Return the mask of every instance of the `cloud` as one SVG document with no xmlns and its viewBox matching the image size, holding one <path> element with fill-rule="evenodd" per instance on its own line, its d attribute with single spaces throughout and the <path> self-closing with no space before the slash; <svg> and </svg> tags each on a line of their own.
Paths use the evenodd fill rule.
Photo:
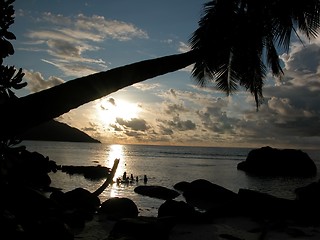
<svg viewBox="0 0 320 240">
<path fill-rule="evenodd" d="M 149 127 L 146 121 L 143 119 L 134 118 L 129 120 L 126 120 L 122 118 L 116 118 L 116 123 L 123 127 L 124 129 L 128 129 L 136 131 L 145 131 L 149 129 Z"/>
<path fill-rule="evenodd" d="M 165 125 L 161 127 L 162 133 L 164 130 L 170 133 L 170 130 L 168 129 L 182 131 L 195 130 L 196 128 L 196 124 L 190 120 L 181 120 L 179 116 L 177 115 L 172 118 L 172 120 L 163 120 L 159 119 L 158 121 L 164 124 Z"/>
<path fill-rule="evenodd" d="M 161 85 L 158 83 L 146 83 L 140 82 L 142 83 L 137 83 L 133 85 L 132 86 L 142 91 L 147 91 L 152 89 L 159 88 Z"/>
<path fill-rule="evenodd" d="M 179 42 L 178 52 L 179 51 L 181 53 L 187 52 L 191 50 L 190 46 L 187 44 L 183 42 Z"/>
<path fill-rule="evenodd" d="M 89 52 L 101 50 L 97 43 L 110 39 L 121 41 L 128 41 L 134 38 L 148 38 L 148 34 L 144 31 L 129 23 L 113 20 L 108 20 L 101 16 L 94 15 L 90 17 L 80 14 L 76 16 L 68 17 L 59 14 L 55 14 L 47 12 L 42 15 L 38 20 L 39 23 L 48 23 L 52 25 L 49 30 L 33 30 L 28 33 L 27 37 L 32 40 L 33 47 L 28 49 L 31 51 L 40 50 L 46 51 L 52 58 L 44 59 L 42 61 L 49 63 L 63 71 L 65 75 L 78 77 L 101 71 L 106 69 L 107 65 L 105 60 L 88 57 Z M 37 49 L 33 46 L 39 46 Z M 22 48 L 26 50 L 29 48 Z"/>
<path fill-rule="evenodd" d="M 110 38 L 122 41 L 130 40 L 133 38 L 148 38 L 148 34 L 144 31 L 138 28 L 132 24 L 121 21 L 104 19 L 106 17 L 96 15 L 90 16 L 86 16 L 82 14 L 72 17 L 66 17 L 60 14 L 56 15 L 52 13 L 48 12 L 43 15 L 43 20 L 54 24 L 59 26 L 67 26 L 71 29 L 72 36 L 75 32 L 79 33 L 74 36 L 82 38 L 82 39 L 88 36 L 93 36 L 90 34 L 95 33 L 96 38 L 91 38 L 91 40 L 100 41 L 103 39 Z M 97 37 L 101 35 L 103 37 Z"/>
<path fill-rule="evenodd" d="M 171 115 L 169 114 L 174 114 L 184 112 L 188 112 L 188 109 L 182 104 L 184 103 L 176 104 L 177 103 L 164 102 L 164 111 L 165 113 Z"/>
<path fill-rule="evenodd" d="M 106 100 L 114 106 L 116 106 L 116 102 L 114 98 L 111 97 Z"/>
<path fill-rule="evenodd" d="M 40 72 L 35 72 L 24 70 L 25 74 L 25 77 L 27 80 L 28 85 L 27 86 L 31 92 L 37 92 L 42 90 L 47 89 L 65 82 L 64 80 L 57 77 L 51 76 L 46 80 L 44 78 L 41 74 Z"/>
</svg>

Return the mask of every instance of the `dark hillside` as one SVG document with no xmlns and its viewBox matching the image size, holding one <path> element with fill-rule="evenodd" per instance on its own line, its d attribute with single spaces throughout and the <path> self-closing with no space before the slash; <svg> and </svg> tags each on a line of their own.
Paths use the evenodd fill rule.
<svg viewBox="0 0 320 240">
<path fill-rule="evenodd" d="M 70 126 L 64 123 L 63 123 L 53 120 L 50 121 L 45 123 L 31 129 L 26 132 L 21 136 L 20 137 L 24 140 L 29 140 L 52 141 L 57 141 L 78 142 L 94 142 L 99 143 L 101 142 L 91 137 L 87 134 L 76 128 Z"/>
</svg>

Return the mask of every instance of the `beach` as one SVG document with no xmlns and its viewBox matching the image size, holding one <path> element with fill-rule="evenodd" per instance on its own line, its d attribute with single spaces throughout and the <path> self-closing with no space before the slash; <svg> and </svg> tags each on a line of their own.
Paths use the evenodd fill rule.
<svg viewBox="0 0 320 240">
<path fill-rule="evenodd" d="M 174 226 L 169 235 L 169 240 L 226 240 L 224 239 L 239 240 L 285 240 L 294 239 L 303 240 L 307 239 L 312 240 L 316 240 L 320 239 L 320 226 L 306 226 L 288 225 L 282 228 L 273 228 L 269 225 L 270 229 L 263 230 L 266 226 L 247 217 L 231 217 L 225 218 L 216 219 L 214 223 L 202 224 L 193 224 L 181 223 Z M 107 239 L 116 221 L 99 221 L 98 216 L 95 219 L 87 223 L 84 229 L 79 233 L 75 235 L 75 238 L 90 240 L 100 240 Z"/>
</svg>

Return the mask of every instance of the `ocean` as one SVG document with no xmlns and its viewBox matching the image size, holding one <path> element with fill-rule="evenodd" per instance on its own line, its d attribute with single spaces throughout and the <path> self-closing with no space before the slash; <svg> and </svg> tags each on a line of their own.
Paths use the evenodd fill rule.
<svg viewBox="0 0 320 240">
<path fill-rule="evenodd" d="M 159 206 L 165 201 L 137 194 L 133 191 L 136 186 L 144 184 L 143 179 L 145 174 L 148 179 L 147 185 L 159 185 L 173 189 L 173 185 L 181 181 L 186 181 L 190 182 L 197 179 L 205 179 L 237 193 L 240 188 L 251 189 L 271 194 L 278 197 L 282 197 L 291 199 L 295 199 L 294 189 L 304 186 L 319 179 L 319 175 L 308 178 L 270 177 L 256 177 L 247 175 L 246 173 L 237 169 L 237 164 L 245 159 L 251 148 L 194 147 L 174 146 L 128 145 L 116 145 L 92 143 L 57 142 L 41 141 L 25 141 L 20 144 L 26 146 L 28 151 L 36 151 L 40 153 L 59 164 L 64 165 L 87 166 L 95 166 L 99 164 L 111 168 L 115 158 L 119 158 L 120 161 L 114 178 L 121 177 L 125 171 L 129 177 L 132 173 L 134 178 L 138 177 L 139 181 L 131 184 L 111 184 L 100 196 L 101 203 L 111 197 L 127 197 L 133 200 L 137 204 L 141 216 L 156 216 Z M 89 180 L 80 175 L 69 175 L 63 172 L 59 171 L 56 173 L 49 173 L 52 180 L 52 187 L 61 188 L 64 192 L 79 187 L 81 187 L 93 192 L 105 181 L 103 180 Z M 320 150 L 305 150 L 301 149 L 305 152 L 314 160 L 320 173 Z M 181 195 L 175 200 L 184 200 Z"/>
</svg>

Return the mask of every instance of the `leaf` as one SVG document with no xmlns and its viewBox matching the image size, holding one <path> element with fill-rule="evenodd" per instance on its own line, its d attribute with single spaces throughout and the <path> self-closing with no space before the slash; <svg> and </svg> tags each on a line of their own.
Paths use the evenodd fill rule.
<svg viewBox="0 0 320 240">
<path fill-rule="evenodd" d="M 7 32 L 9 31 L 5 32 L 4 37 L 9 40 L 13 40 L 17 38 L 16 37 L 12 32 Z"/>
<path fill-rule="evenodd" d="M 13 46 L 9 41 L 5 40 L 2 41 L 4 51 L 3 55 L 6 54 L 5 57 L 9 55 L 13 55 L 14 54 L 14 50 Z"/>
<path fill-rule="evenodd" d="M 7 92 L 8 90 L 9 98 L 16 98 L 16 97 L 13 91 L 9 89 L 8 88 Z"/>
<path fill-rule="evenodd" d="M 23 82 L 25 83 L 17 83 L 12 85 L 13 88 L 17 90 L 22 88 L 26 86 L 27 86 L 27 82 Z"/>
<path fill-rule="evenodd" d="M 25 74 L 23 73 L 22 72 L 22 68 L 20 68 L 18 72 L 15 76 L 16 77 L 12 78 L 12 83 L 14 84 L 19 83 L 23 80 L 22 79 Z"/>
</svg>

